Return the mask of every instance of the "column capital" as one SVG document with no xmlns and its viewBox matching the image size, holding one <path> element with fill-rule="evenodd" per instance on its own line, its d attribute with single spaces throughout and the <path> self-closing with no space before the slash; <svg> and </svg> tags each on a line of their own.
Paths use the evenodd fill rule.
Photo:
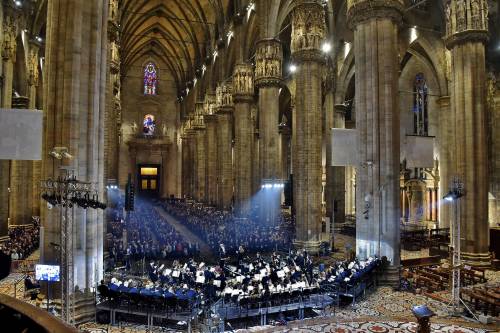
<svg viewBox="0 0 500 333">
<path fill-rule="evenodd" d="M 217 85 L 216 91 L 216 106 L 217 108 L 226 107 L 232 107 L 233 105 L 233 97 L 232 95 L 233 85 L 231 81 L 227 81 Z"/>
<path fill-rule="evenodd" d="M 268 39 L 263 39 L 257 42 L 256 47 L 256 56 L 255 83 L 257 87 L 268 86 L 277 86 L 281 85 L 282 77 L 282 66 L 283 52 L 281 43 L 278 39 L 270 38 Z"/>
<path fill-rule="evenodd" d="M 474 41 L 486 43 L 489 39 L 488 32 L 488 17 L 489 13 L 488 0 L 447 0 L 445 7 L 446 33 L 445 42 L 447 48 L 452 49 L 455 45 L 465 43 L 470 41 Z"/>
<path fill-rule="evenodd" d="M 216 100 L 216 96 L 215 94 L 207 93 L 205 94 L 204 105 L 204 110 L 205 120 L 207 115 L 211 115 L 215 114 Z"/>
<path fill-rule="evenodd" d="M 348 106 L 344 104 L 336 104 L 334 107 L 335 113 L 337 113 L 343 116 L 345 116 L 347 112 Z"/>
<path fill-rule="evenodd" d="M 293 3 L 292 23 L 291 46 L 292 57 L 298 61 L 310 60 L 324 62 L 324 57 L 321 51 L 321 43 L 324 41 L 326 34 L 325 11 L 321 3 L 317 0 L 295 0 Z"/>
<path fill-rule="evenodd" d="M 196 130 L 201 130 L 205 129 L 204 116 L 204 103 L 203 101 L 199 101 L 195 103 L 195 113 L 193 121 L 193 129 Z"/>
<path fill-rule="evenodd" d="M 438 106 L 439 105 L 441 107 L 446 107 L 450 106 L 450 96 L 442 96 L 437 99 Z"/>
<path fill-rule="evenodd" d="M 2 58 L 5 60 L 10 60 L 15 61 L 16 55 L 16 34 L 17 30 L 16 19 L 10 15 L 5 15 L 3 23 L 3 28 L 2 26 L 4 37 L 3 35 L 2 54 Z"/>
<path fill-rule="evenodd" d="M 27 66 L 28 70 L 28 85 L 33 86 L 38 86 L 39 80 L 38 59 L 38 49 L 39 51 L 38 45 L 30 43 L 29 55 L 28 60 Z"/>
<path fill-rule="evenodd" d="M 245 63 L 241 63 L 236 65 L 234 69 L 233 76 L 233 99 L 235 103 L 241 103 L 250 102 L 253 100 L 254 92 L 254 76 L 253 65 Z"/>
<path fill-rule="evenodd" d="M 383 18 L 391 19 L 397 24 L 401 25 L 404 11 L 404 5 L 403 0 L 347 0 L 347 20 L 351 29 L 354 29 L 356 25 L 372 19 Z"/>
</svg>

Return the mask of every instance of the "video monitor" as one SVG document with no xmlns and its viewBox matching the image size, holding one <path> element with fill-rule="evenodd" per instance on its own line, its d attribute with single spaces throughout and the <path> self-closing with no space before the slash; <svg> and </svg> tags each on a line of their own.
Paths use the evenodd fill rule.
<svg viewBox="0 0 500 333">
<path fill-rule="evenodd" d="M 45 265 L 37 264 L 35 267 L 35 272 L 36 280 L 41 281 L 55 282 L 60 281 L 60 266 L 56 265 Z"/>
</svg>

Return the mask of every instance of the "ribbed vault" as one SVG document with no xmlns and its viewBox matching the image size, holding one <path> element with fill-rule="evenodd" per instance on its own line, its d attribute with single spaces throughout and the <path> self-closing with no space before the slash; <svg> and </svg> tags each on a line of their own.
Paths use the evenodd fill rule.
<svg viewBox="0 0 500 333">
<path fill-rule="evenodd" d="M 136 60 L 147 54 L 155 55 L 164 60 L 179 90 L 183 88 L 195 75 L 210 54 L 213 46 L 213 41 L 217 39 L 219 31 L 223 31 L 226 18 L 231 10 L 230 0 L 123 0 L 121 6 L 121 18 L 120 22 L 121 36 L 121 50 L 122 68 L 125 72 Z"/>
</svg>

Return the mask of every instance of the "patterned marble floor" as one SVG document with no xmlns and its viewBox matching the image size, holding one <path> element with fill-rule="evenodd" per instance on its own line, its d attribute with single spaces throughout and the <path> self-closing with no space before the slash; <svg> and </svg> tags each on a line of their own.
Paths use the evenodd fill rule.
<svg viewBox="0 0 500 333">
<path fill-rule="evenodd" d="M 413 305 L 426 304 L 438 315 L 432 319 L 432 333 L 439 333 L 500 332 L 500 317 L 497 324 L 483 325 L 468 321 L 461 318 L 453 318 L 449 316 L 450 308 L 444 304 L 425 296 L 404 292 L 398 292 L 386 287 L 381 287 L 356 304 L 338 309 L 329 309 L 325 316 L 302 321 L 289 322 L 286 326 L 276 326 L 256 327 L 250 330 L 242 330 L 238 332 L 281 332 L 285 333 L 292 332 L 323 332 L 356 333 L 362 332 L 387 333 L 391 332 L 400 333 L 416 333 L 416 325 L 410 310 Z M 102 333 L 148 333 L 146 326 L 127 323 L 122 323 L 118 326 L 101 325 L 94 323 L 88 323 L 79 327 L 83 332 Z M 17 286 L 16 297 L 28 301 L 23 295 L 22 274 L 15 273 L 0 281 L 0 292 L 14 296 L 14 285 L 16 281 L 21 281 Z M 500 272 L 487 271 L 488 284 L 500 285 Z M 152 332 L 176 332 L 164 328 L 154 327 Z M 35 260 L 40 256 L 37 251 L 29 258 Z M 349 238 L 343 241 L 349 242 Z"/>
</svg>

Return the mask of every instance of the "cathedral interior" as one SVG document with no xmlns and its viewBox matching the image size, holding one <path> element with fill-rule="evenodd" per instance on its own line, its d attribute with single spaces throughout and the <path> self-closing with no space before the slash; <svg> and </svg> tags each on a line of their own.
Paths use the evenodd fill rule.
<svg viewBox="0 0 500 333">
<path fill-rule="evenodd" d="M 327 332 L 496 332 L 500 325 L 500 0 L 2 0 L 0 11 L 0 229 L 0 317 L 12 323 L 12 332 Z"/>
</svg>

